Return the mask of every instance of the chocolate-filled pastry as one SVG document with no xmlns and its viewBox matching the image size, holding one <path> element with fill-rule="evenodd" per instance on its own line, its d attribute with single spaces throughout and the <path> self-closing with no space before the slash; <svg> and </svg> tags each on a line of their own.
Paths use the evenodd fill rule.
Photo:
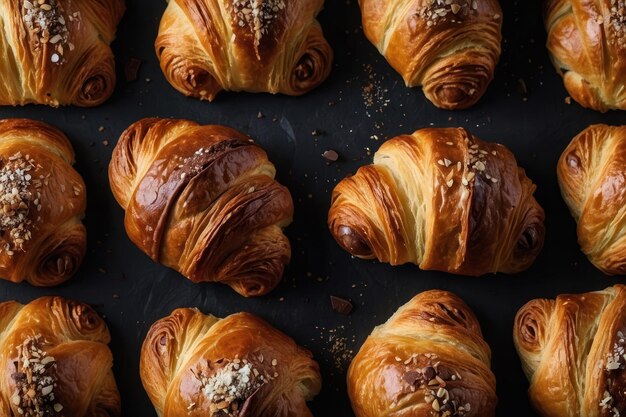
<svg viewBox="0 0 626 417">
<path fill-rule="evenodd" d="M 281 93 L 291 95 L 301 95 L 315 88 L 327 78 L 331 69 L 333 52 L 323 35 L 321 27 L 316 18 L 323 6 L 323 0 L 170 0 L 161 22 L 155 46 L 161 68 L 170 84 L 183 94 L 211 102 L 221 90 L 236 91 Z"/>
<path fill-rule="evenodd" d="M 421 86 L 426 96 L 435 106 L 450 110 L 467 108 L 475 104 L 483 95 L 494 75 L 494 71 L 501 53 L 501 42 L 502 10 L 497 0 L 359 0 L 362 14 L 362 25 L 367 37 L 400 75 L 409 87 Z"/>
<path fill-rule="evenodd" d="M 318 394 L 321 388 L 321 378 L 318 365 L 308 350 L 300 347 L 289 337 L 254 315 L 246 313 L 233 314 L 223 319 L 203 314 L 195 309 L 177 309 L 169 316 L 153 324 L 144 342 L 141 352 L 140 373 L 143 384 L 159 416 L 170 417 L 236 417 L 286 416 L 293 417 L 313 417 L 306 403 Z"/>
<path fill-rule="evenodd" d="M 574 295 L 559 295 L 556 300 L 538 299 L 529 302 L 518 311 L 513 332 L 514 341 L 521 360 L 523 369 L 530 383 L 529 396 L 534 407 L 542 417 L 609 417 L 625 415 L 626 409 L 626 286 L 617 285 L 601 291 Z"/>
<path fill-rule="evenodd" d="M 86 231 L 81 221 L 84 216 L 86 205 L 85 185 L 81 177 L 72 167 L 75 152 L 66 136 L 58 130 L 42 122 L 24 119 L 0 119 L 0 277 L 14 282 L 26 281 L 37 286 L 50 286 L 57 285 L 67 280 L 76 272 L 84 257 L 86 246 Z"/>
<path fill-rule="evenodd" d="M 426 270 L 436 270 L 476 276 L 491 272 L 514 273 L 529 268 L 544 244 L 544 212 L 533 196 L 536 187 L 517 164 L 513 154 L 503 145 L 484 142 L 461 128 L 430 128 L 417 131 L 411 135 L 402 135 L 385 142 L 375 154 L 373 164 L 360 168 L 355 175 L 345 178 L 334 188 L 328 222 L 331 232 L 339 244 L 354 256 L 398 265 L 411 262 Z"/>
<path fill-rule="evenodd" d="M 626 2 L 622 0 L 546 0 L 545 25 L 548 33 L 547 44 L 551 58 L 558 72 L 562 75 L 565 87 L 572 98 L 584 107 L 604 112 L 611 109 L 626 110 Z"/>
<path fill-rule="evenodd" d="M 615 127 L 604 125 L 592 125 L 575 137 L 561 155 L 558 163 L 557 172 L 562 195 L 577 223 L 578 241 L 582 250 L 593 264 L 606 274 L 615 275 L 626 273 L 626 230 L 624 212 L 626 205 L 626 126 Z"/>
<path fill-rule="evenodd" d="M 121 414 L 120 399 L 112 370 L 113 360 L 109 347 L 110 335 L 106 324 L 88 305 L 56 297 L 44 297 L 23 305 L 13 301 L 0 303 L 0 392 L 0 416 L 7 417 L 116 417 Z"/>
<path fill-rule="evenodd" d="M 351 363 L 347 377 L 348 391 L 356 417 L 494 417 L 497 402 L 495 377 L 490 369 L 490 348 L 483 339 L 479 323 L 470 308 L 457 296 L 446 291 L 432 290 L 419 294 L 402 307 L 384 324 L 375 328 Z"/>
<path fill-rule="evenodd" d="M 109 168 L 109 175 L 112 191 L 119 204 L 126 210 L 125 226 L 130 239 L 155 261 L 175 269 L 194 282 L 212 281 L 226 283 L 243 296 L 254 296 L 266 294 L 278 284 L 291 255 L 290 243 L 281 230 L 291 222 L 293 214 L 293 203 L 289 191 L 274 179 L 275 169 L 264 151 L 247 136 L 233 129 L 217 125 L 201 126 L 191 121 L 162 119 L 144 119 L 129 127 L 122 135 L 114 150 Z"/>
<path fill-rule="evenodd" d="M 113 93 L 116 81 L 114 57 L 109 45 L 114 39 L 117 25 L 125 10 L 124 0 L 13 0 L 0 3 L 0 12 L 3 30 L 0 36 L 0 105 L 23 105 L 31 103 L 45 104 L 56 107 L 60 105 L 95 106 L 101 104 Z"/>
</svg>

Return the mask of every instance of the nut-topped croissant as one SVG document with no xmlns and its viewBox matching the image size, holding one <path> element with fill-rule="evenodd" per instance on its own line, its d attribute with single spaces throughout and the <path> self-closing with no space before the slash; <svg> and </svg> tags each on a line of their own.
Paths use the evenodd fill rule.
<svg viewBox="0 0 626 417">
<path fill-rule="evenodd" d="M 421 86 L 427 98 L 438 107 L 446 109 L 463 109 L 472 106 L 481 98 L 492 79 L 501 51 L 502 10 L 497 0 L 359 0 L 362 13 L 362 24 L 367 37 L 395 70 L 399 72 L 408 87 Z"/>
<path fill-rule="evenodd" d="M 194 282 L 212 281 L 225 283 L 244 296 L 264 295 L 280 282 L 285 265 L 290 261 L 291 250 L 289 242 L 281 230 L 292 221 L 293 203 L 289 191 L 274 179 L 275 169 L 264 151 L 247 136 L 233 129 L 217 125 L 202 126 L 187 120 L 145 119 L 130 126 L 122 135 L 114 150 L 109 169 L 109 175 L 112 191 L 119 204 L 126 210 L 125 226 L 130 239 L 155 261 L 175 269 Z"/>
<path fill-rule="evenodd" d="M 544 237 L 544 212 L 532 195 L 536 187 L 518 166 L 512 153 L 502 145 L 484 142 L 461 128 L 430 128 L 417 131 L 411 135 L 402 135 L 385 142 L 375 154 L 373 164 L 360 168 L 356 174 L 341 181 L 334 189 L 328 221 L 331 232 L 339 244 L 354 256 L 367 259 L 373 258 L 395 265 L 411 262 L 426 270 L 437 270 L 466 275 L 480 275 L 491 272 L 515 273 L 530 266 L 542 248 Z"/>
<path fill-rule="evenodd" d="M 35 286 L 48 286 L 57 285 L 67 280 L 76 272 L 82 261 L 86 247 L 86 230 L 81 222 L 86 208 L 85 186 L 81 177 L 72 167 L 75 152 L 66 136 L 58 130 L 42 122 L 24 119 L 8 119 L 0 121 L 0 277 L 15 282 L 27 281 Z"/>
<path fill-rule="evenodd" d="M 169 316 L 153 324 L 144 342 L 141 353 L 140 373 L 143 384 L 159 416 L 168 417 L 249 417 L 272 416 L 313 417 L 306 403 L 319 393 L 321 386 L 321 378 L 318 366 L 310 352 L 298 346 L 291 338 L 275 329 L 259 318 L 247 313 L 234 314 L 222 319 L 205 315 L 194 309 L 177 309 Z"/>
<path fill-rule="evenodd" d="M 604 112 L 611 109 L 626 110 L 626 2 L 622 0 L 546 0 L 545 25 L 548 33 L 547 44 L 554 65 L 563 78 L 565 87 L 572 98 L 585 107 Z"/>
<path fill-rule="evenodd" d="M 494 417 L 497 400 L 495 387 L 496 381 L 490 369 L 490 349 L 482 337 L 480 326 L 474 314 L 460 298 L 446 291 L 431 290 L 419 294 L 402 307 L 384 324 L 375 328 L 351 363 L 347 377 L 348 391 L 356 417 Z"/>
<path fill-rule="evenodd" d="M 0 302 L 0 415 L 4 417 L 115 417 L 120 415 L 120 398 L 112 371 L 113 357 L 107 345 L 110 341 L 110 334 L 104 321 L 87 305 L 57 297 L 44 297 L 25 305 L 14 302 Z"/>
<path fill-rule="evenodd" d="M 277 93 L 300 95 L 312 90 L 324 81 L 330 73 L 333 53 L 323 34 L 316 17 L 323 6 L 323 0 L 171 0 L 162 18 L 155 46 L 162 70 L 170 83 L 183 94 L 211 101 L 221 90 Z"/>
<path fill-rule="evenodd" d="M 113 92 L 115 85 L 115 66 L 113 54 L 109 46 L 114 38 L 117 25 L 125 10 L 124 0 L 16 0 L 2 2 L 0 8 L 3 31 L 0 37 L 0 105 L 20 105 L 35 103 L 57 106 L 62 105 L 95 106 L 105 101 Z"/>
<path fill-rule="evenodd" d="M 556 300 L 538 299 L 529 302 L 518 311 L 513 334 L 515 344 L 522 362 L 523 369 L 530 382 L 529 395 L 532 404 L 542 417 L 609 417 L 625 415 L 626 407 L 626 286 L 617 285 L 601 291 L 575 295 L 559 295 Z"/>
<path fill-rule="evenodd" d="M 582 250 L 593 264 L 607 275 L 626 274 L 626 229 L 624 215 L 626 204 L 626 190 L 624 186 L 626 179 L 626 126 L 615 127 L 604 125 L 592 125 L 575 137 L 561 155 L 558 163 L 557 172 L 562 195 L 577 223 L 578 241 Z"/>
</svg>

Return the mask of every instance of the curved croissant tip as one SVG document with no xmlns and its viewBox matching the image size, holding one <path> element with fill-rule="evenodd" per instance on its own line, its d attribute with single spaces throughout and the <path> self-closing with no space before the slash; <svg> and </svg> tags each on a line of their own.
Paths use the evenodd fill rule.
<svg viewBox="0 0 626 417">
<path fill-rule="evenodd" d="M 338 243 L 346 250 L 354 256 L 363 257 L 367 257 L 372 256 L 372 251 L 364 238 L 357 232 L 349 226 L 342 225 L 338 227 L 335 237 Z"/>
<path fill-rule="evenodd" d="M 449 110 L 461 109 L 465 109 L 472 106 L 479 100 L 482 95 L 482 91 L 478 91 L 477 88 L 455 83 L 450 84 L 443 84 L 435 89 L 433 96 L 427 95 L 428 98 L 438 107 Z"/>
<path fill-rule="evenodd" d="M 80 259 L 76 259 L 68 254 L 59 255 L 57 254 L 53 254 L 45 260 L 41 266 L 42 269 L 38 275 L 43 278 L 31 283 L 36 286 L 52 286 L 60 284 L 64 282 L 73 276 L 77 270 L 80 263 Z"/>
<path fill-rule="evenodd" d="M 298 95 L 303 94 L 319 86 L 330 74 L 332 57 L 332 49 L 325 41 L 321 42 L 317 38 L 312 45 L 303 53 L 296 63 L 292 73 L 290 85 L 290 94 Z"/>
<path fill-rule="evenodd" d="M 80 93 L 78 100 L 78 105 L 83 106 L 95 106 L 100 104 L 108 98 L 111 92 L 110 89 L 110 82 L 105 75 L 99 74 L 90 76 L 81 86 Z"/>
</svg>

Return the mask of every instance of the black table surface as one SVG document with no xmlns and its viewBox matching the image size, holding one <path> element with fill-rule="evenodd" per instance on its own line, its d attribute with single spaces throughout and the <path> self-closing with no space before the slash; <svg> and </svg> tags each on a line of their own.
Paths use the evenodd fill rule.
<svg viewBox="0 0 626 417">
<path fill-rule="evenodd" d="M 357 0 L 329 0 L 319 18 L 336 55 L 331 77 L 321 87 L 302 97 L 224 92 L 211 104 L 182 96 L 165 81 L 152 48 L 166 1 L 130 0 L 114 46 L 118 65 L 118 85 L 111 100 L 94 109 L 29 106 L 21 108 L 0 107 L 0 117 L 26 117 L 47 121 L 61 128 L 71 138 L 77 154 L 77 167 L 88 187 L 88 205 L 85 221 L 88 231 L 88 254 L 76 277 L 60 287 L 45 289 L 0 282 L 0 301 L 16 299 L 24 303 L 44 295 L 56 294 L 88 302 L 104 315 L 111 330 L 115 372 L 122 398 L 124 416 L 156 416 L 138 376 L 139 351 L 150 324 L 179 307 L 195 307 L 219 317 L 245 310 L 259 315 L 310 349 L 322 367 L 323 390 L 310 405 L 315 416 L 352 416 L 345 385 L 345 371 L 351 357 L 372 330 L 418 292 L 435 288 L 450 290 L 462 297 L 476 313 L 492 352 L 492 366 L 498 381 L 498 416 L 534 416 L 527 399 L 527 384 L 512 342 L 512 326 L 515 313 L 529 299 L 602 289 L 621 280 L 607 277 L 594 268 L 578 248 L 574 222 L 561 198 L 555 173 L 557 158 L 573 136 L 592 123 L 626 124 L 626 112 L 598 113 L 564 101 L 567 94 L 546 52 L 541 2 L 504 0 L 504 34 L 503 53 L 494 80 L 483 99 L 471 110 L 451 112 L 437 109 L 426 100 L 419 89 L 409 89 L 362 34 Z M 547 236 L 544 249 L 532 267 L 523 273 L 472 278 L 420 270 L 412 265 L 396 267 L 353 258 L 336 244 L 325 225 L 331 192 L 337 182 L 370 160 L 384 139 L 430 126 L 463 126 L 485 140 L 507 144 L 538 187 L 536 196 L 546 211 Z M 250 135 L 265 148 L 276 166 L 279 180 L 291 190 L 295 203 L 295 219 L 287 231 L 293 250 L 292 260 L 279 287 L 266 297 L 244 299 L 222 284 L 193 284 L 174 271 L 154 263 L 129 241 L 123 227 L 124 214 L 110 193 L 107 170 L 112 150 L 121 132 L 134 121 L 149 116 L 187 118 L 203 123 L 228 124 Z M 333 294 L 353 300 L 356 309 L 347 317 L 332 311 L 329 298 Z M 123 65 L 131 58 L 141 58 L 140 78 L 133 83 L 124 81 Z M 328 166 L 321 154 L 328 149 L 337 150 L 341 160 Z"/>
</svg>

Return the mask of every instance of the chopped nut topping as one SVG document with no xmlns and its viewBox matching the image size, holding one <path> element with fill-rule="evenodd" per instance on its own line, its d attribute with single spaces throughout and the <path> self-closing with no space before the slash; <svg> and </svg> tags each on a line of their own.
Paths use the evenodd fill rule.
<svg viewBox="0 0 626 417">
<path fill-rule="evenodd" d="M 57 365 L 54 357 L 48 355 L 41 347 L 47 343 L 39 334 L 35 336 L 26 338 L 22 344 L 16 347 L 17 357 L 14 362 L 15 371 L 11 376 L 16 385 L 16 389 L 11 399 L 12 404 L 16 407 L 20 416 L 29 417 L 53 417 L 62 416 L 58 414 L 64 409 L 55 397 L 54 391 L 58 380 L 56 372 Z"/>
<path fill-rule="evenodd" d="M 236 23 L 240 28 L 248 27 L 254 33 L 254 43 L 257 57 L 260 61 L 258 47 L 263 36 L 269 34 L 269 26 L 276 20 L 278 13 L 286 7 L 285 0 L 233 0 L 233 8 L 236 18 Z"/>
<path fill-rule="evenodd" d="M 50 44 L 54 52 L 50 55 L 50 62 L 57 64 L 62 64 L 64 55 L 66 48 L 71 51 L 74 49 L 74 45 L 69 41 L 69 32 L 66 22 L 66 18 L 70 21 L 78 20 L 80 16 L 79 12 L 64 16 L 65 12 L 62 6 L 58 0 L 23 0 L 23 20 L 31 34 L 36 35 L 37 41 L 34 48 L 38 48 L 44 44 Z"/>
<path fill-rule="evenodd" d="M 460 18 L 468 15 L 478 9 L 478 4 L 476 0 L 430 0 L 430 2 L 419 11 L 418 15 L 425 19 L 428 27 L 435 26 L 442 19 L 449 17 L 453 23 L 459 23 L 463 22 Z"/>
</svg>

